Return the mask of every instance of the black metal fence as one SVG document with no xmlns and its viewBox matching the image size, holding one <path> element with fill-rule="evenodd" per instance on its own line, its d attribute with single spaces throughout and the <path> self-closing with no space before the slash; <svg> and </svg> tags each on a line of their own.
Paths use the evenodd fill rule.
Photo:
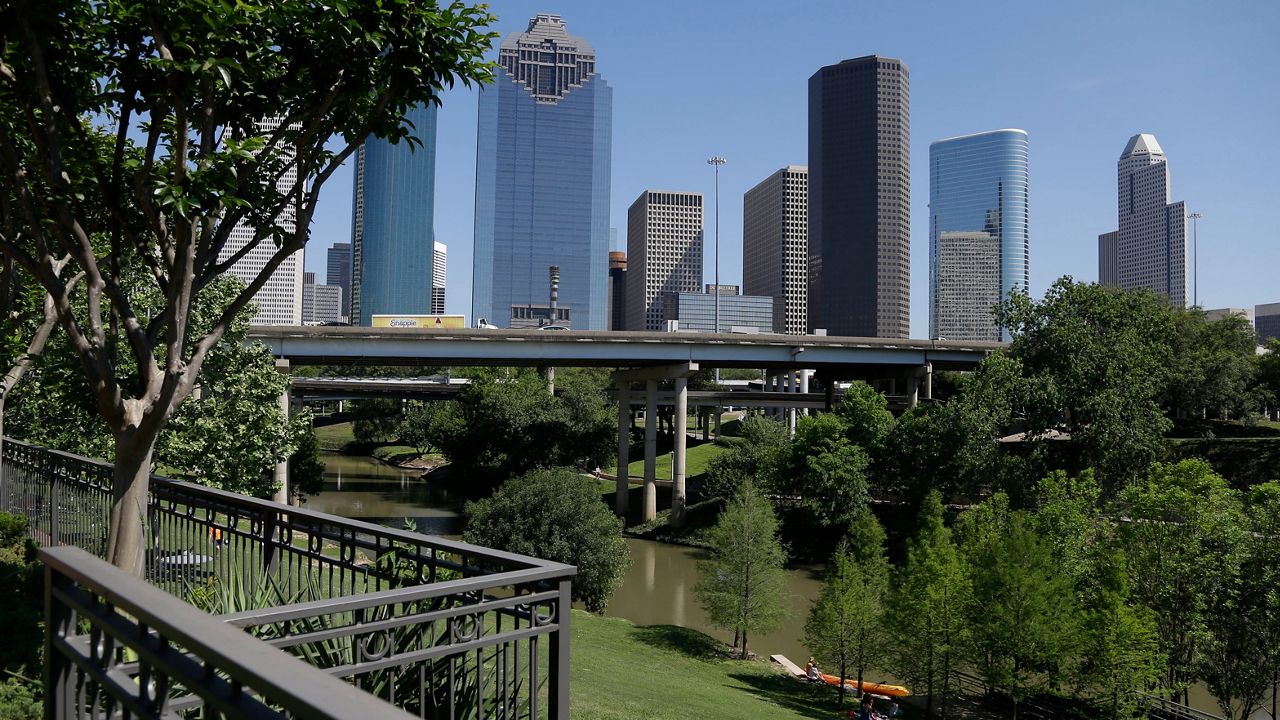
<svg viewBox="0 0 1280 720">
<path fill-rule="evenodd" d="M 574 567 L 278 504 L 155 476 L 151 482 L 147 516 L 146 577 L 153 584 L 263 641 L 423 718 L 565 718 L 568 714 L 570 587 Z M 33 536 L 44 546 L 74 545 L 101 557 L 105 554 L 111 496 L 111 466 L 94 460 L 5 439 L 0 481 L 0 508 L 27 516 Z"/>
</svg>

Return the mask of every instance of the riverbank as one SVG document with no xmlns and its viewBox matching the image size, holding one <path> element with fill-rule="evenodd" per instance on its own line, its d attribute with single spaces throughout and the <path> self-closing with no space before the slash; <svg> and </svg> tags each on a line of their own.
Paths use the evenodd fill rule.
<svg viewBox="0 0 1280 720">
<path fill-rule="evenodd" d="M 638 626 L 629 621 L 574 611 L 572 619 L 573 653 L 571 682 L 572 716 L 577 720 L 631 720 L 638 718 L 681 720 L 692 718 L 707 720 L 771 719 L 836 717 L 835 695 L 833 691 L 797 681 L 766 661 L 744 661 L 727 658 L 725 645 L 702 633 L 673 625 Z M 846 701 L 844 709 L 854 707 Z"/>
<path fill-rule="evenodd" d="M 315 427 L 315 432 L 322 452 L 346 455 L 369 456 L 398 469 L 425 474 L 444 464 L 445 460 L 442 455 L 436 453 L 420 454 L 417 448 L 405 445 L 373 445 L 357 443 L 354 437 L 352 423 L 345 422 Z"/>
</svg>

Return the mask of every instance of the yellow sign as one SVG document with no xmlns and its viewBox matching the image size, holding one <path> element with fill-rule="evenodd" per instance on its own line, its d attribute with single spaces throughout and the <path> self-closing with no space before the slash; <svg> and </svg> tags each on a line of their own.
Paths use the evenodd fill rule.
<svg viewBox="0 0 1280 720">
<path fill-rule="evenodd" d="M 416 328 L 457 329 L 465 327 L 465 319 L 463 315 L 372 315 L 372 327 Z"/>
</svg>

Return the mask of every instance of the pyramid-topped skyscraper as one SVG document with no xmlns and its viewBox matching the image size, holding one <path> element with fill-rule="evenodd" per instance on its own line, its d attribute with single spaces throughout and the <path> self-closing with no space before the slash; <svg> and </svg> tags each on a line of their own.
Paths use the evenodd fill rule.
<svg viewBox="0 0 1280 720">
<path fill-rule="evenodd" d="M 526 31 L 507 35 L 500 47 L 495 82 L 480 93 L 478 127 L 474 265 L 473 270 L 473 322 L 481 318 L 498 327 L 519 327 L 550 323 L 580 329 L 607 330 L 607 277 L 612 124 L 612 89 L 597 72 L 595 50 L 584 39 L 570 35 L 559 15 L 541 14 L 531 19 Z M 548 315 L 548 267 L 560 267 L 559 303 L 556 319 Z"/>
</svg>

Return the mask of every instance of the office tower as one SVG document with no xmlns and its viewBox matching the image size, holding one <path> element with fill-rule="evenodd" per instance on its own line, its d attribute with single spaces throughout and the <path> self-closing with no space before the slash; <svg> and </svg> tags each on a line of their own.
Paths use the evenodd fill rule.
<svg viewBox="0 0 1280 720">
<path fill-rule="evenodd" d="M 434 242 L 434 255 L 432 271 L 431 300 L 430 314 L 445 314 L 446 291 L 447 245 L 439 242 Z"/>
<path fill-rule="evenodd" d="M 254 325 L 300 325 L 302 321 L 302 294 L 304 259 L 304 250 L 298 250 L 280 263 L 254 296 L 253 302 L 259 310 L 250 322 Z M 269 238 L 262 240 L 231 266 L 230 273 L 247 284 L 253 282 L 262 272 L 277 250 L 276 244 Z M 254 240 L 256 230 L 245 221 L 241 221 L 232 230 L 219 255 L 219 263 L 225 263 Z M 275 223 L 291 236 L 296 226 L 296 213 L 291 205 L 286 204 Z M 276 182 L 277 189 L 286 196 L 298 181 L 296 166 L 287 170 Z M 272 119 L 258 123 L 262 133 L 272 133 L 280 127 L 280 119 Z"/>
<path fill-rule="evenodd" d="M 938 140 L 930 144 L 930 337 L 944 337 L 955 340 L 1000 340 L 1003 335 L 993 319 L 993 305 L 1015 291 L 1029 293 L 1028 134 L 1020 129 L 1004 129 Z M 971 248 L 959 247 L 965 243 L 973 243 Z"/>
<path fill-rule="evenodd" d="M 703 197 L 701 193 L 645 190 L 630 207 L 628 214 L 628 278 L 626 290 L 626 327 L 630 330 L 657 331 L 663 329 L 665 295 L 672 293 L 698 293 L 703 273 Z"/>
<path fill-rule="evenodd" d="M 1271 339 L 1280 337 L 1280 302 L 1256 305 L 1254 311 L 1254 322 L 1259 344 L 1265 344 Z"/>
<path fill-rule="evenodd" d="M 744 292 L 748 295 L 772 296 L 774 317 L 772 332 L 801 335 L 807 333 L 808 297 L 808 167 L 789 165 L 775 172 L 744 194 L 743 256 Z"/>
<path fill-rule="evenodd" d="M 1207 309 L 1203 311 L 1205 320 L 1211 322 L 1220 321 L 1232 316 L 1237 316 L 1243 318 L 1248 322 L 1250 327 L 1254 327 L 1254 308 L 1219 308 L 1217 309 Z"/>
<path fill-rule="evenodd" d="M 1118 162 L 1118 229 L 1116 239 L 1116 284 L 1123 289 L 1147 288 L 1165 296 L 1176 306 L 1185 306 L 1188 272 L 1186 233 L 1187 212 L 1183 202 L 1171 203 L 1171 180 L 1166 155 L 1153 135 L 1144 133 L 1131 137 Z M 1100 273 L 1104 262 L 1101 252 L 1103 244 L 1100 236 Z"/>
<path fill-rule="evenodd" d="M 561 16 L 541 13 L 530 21 L 526 32 L 509 34 L 500 46 L 495 81 L 480 92 L 478 124 L 472 315 L 502 327 L 509 326 L 514 312 L 546 301 L 547 267 L 561 267 L 560 305 L 572 313 L 574 329 L 604 330 L 608 327 L 607 264 L 610 188 L 612 90 L 596 70 L 596 53 L 584 39 L 569 35 Z"/>
<path fill-rule="evenodd" d="M 409 131 L 422 142 L 415 147 L 403 140 L 395 144 L 371 136 L 356 152 L 353 203 L 351 325 L 369 326 L 374 314 L 428 314 L 431 307 L 431 293 L 437 110 L 433 103 L 410 109 L 406 119 L 411 125 Z"/>
<path fill-rule="evenodd" d="M 1114 287 L 1119 287 L 1118 252 L 1118 243 L 1119 235 L 1118 231 L 1112 231 L 1098 236 L 1098 249 L 1099 285 Z"/>
<path fill-rule="evenodd" d="M 628 266 L 626 253 L 619 251 L 609 251 L 608 280 L 609 314 L 609 330 L 617 331 L 626 329 L 625 318 L 625 294 L 627 271 Z"/>
<path fill-rule="evenodd" d="M 719 300 L 719 325 L 721 332 L 742 333 L 770 333 L 774 317 L 772 297 L 721 293 Z M 665 294 L 663 305 L 663 329 L 674 327 L 677 332 L 715 332 L 716 299 L 715 294 L 679 292 Z"/>
<path fill-rule="evenodd" d="M 900 60 L 873 55 L 849 60 L 819 69 L 809 80 L 809 259 L 808 328 L 824 328 L 829 335 L 890 337 L 907 337 L 910 327 L 910 235 L 909 76 L 907 66 Z"/>
<path fill-rule="evenodd" d="M 337 323 L 342 321 L 342 291 L 340 286 L 327 284 L 316 284 L 316 274 L 309 272 L 304 274 L 304 281 L 302 289 L 302 324 L 320 324 Z"/>
<path fill-rule="evenodd" d="M 328 250 L 327 259 L 326 284 L 342 287 L 343 304 L 342 315 L 349 318 L 351 310 L 351 298 L 352 250 L 351 243 L 334 243 Z"/>
</svg>

